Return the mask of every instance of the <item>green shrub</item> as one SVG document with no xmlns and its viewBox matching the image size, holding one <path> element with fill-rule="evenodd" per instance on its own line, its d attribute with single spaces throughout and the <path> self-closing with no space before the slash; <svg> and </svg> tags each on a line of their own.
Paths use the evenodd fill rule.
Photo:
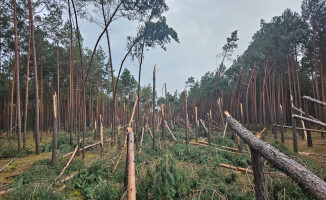
<svg viewBox="0 0 326 200">
<path fill-rule="evenodd" d="M 137 186 L 137 199 L 174 199 L 182 197 L 186 195 L 191 192 L 196 185 L 196 180 L 188 175 L 191 173 L 186 170 L 172 158 L 168 155 L 164 155 L 156 166 L 155 170 L 147 167 L 146 173 L 142 175 L 139 179 Z"/>
<path fill-rule="evenodd" d="M 9 158 L 13 158 L 17 156 L 18 152 L 17 148 L 11 145 L 9 145 L 9 147 L 4 149 L 0 154 L 0 158 L 2 159 Z"/>
<path fill-rule="evenodd" d="M 96 200 L 100 200 L 104 199 L 108 200 L 115 199 L 119 199 L 118 190 L 118 188 L 114 185 L 111 183 L 107 181 L 102 181 L 97 185 L 96 185 L 93 192 L 92 193 L 92 199 Z"/>
</svg>

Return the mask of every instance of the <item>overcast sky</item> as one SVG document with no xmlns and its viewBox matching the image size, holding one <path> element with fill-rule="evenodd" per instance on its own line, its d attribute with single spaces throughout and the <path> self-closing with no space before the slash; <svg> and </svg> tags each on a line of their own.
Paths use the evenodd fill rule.
<svg viewBox="0 0 326 200">
<path fill-rule="evenodd" d="M 173 42 L 167 45 L 167 52 L 158 47 L 151 49 L 145 53 L 145 58 L 142 69 L 142 74 L 141 85 L 152 84 L 152 74 L 154 65 L 157 65 L 156 86 L 158 94 L 161 97 L 163 84 L 166 82 L 168 91 L 172 93 L 176 90 L 179 92 L 183 90 L 185 86 L 185 81 L 192 76 L 198 81 L 206 72 L 215 70 L 217 67 L 216 63 L 221 61 L 216 60 L 216 55 L 220 53 L 222 46 L 226 43 L 226 39 L 232 31 L 237 30 L 239 39 L 238 43 L 239 47 L 234 53 L 234 57 L 243 53 L 250 43 L 252 36 L 260 27 L 260 20 L 270 21 L 273 16 L 280 15 L 287 8 L 300 13 L 301 0 L 165 0 L 170 10 L 164 14 L 167 19 L 167 23 L 178 32 L 180 43 Z M 109 31 L 112 45 L 113 60 L 113 64 L 116 71 L 125 53 L 126 39 L 127 35 L 135 35 L 137 26 L 138 25 L 121 20 L 113 23 Z M 81 32 L 84 39 L 84 44 L 92 49 L 102 29 L 95 24 L 81 19 L 80 26 Z M 138 79 L 138 62 L 131 62 L 129 59 L 125 66 L 129 69 L 136 79 Z M 108 52 L 106 40 L 104 36 L 100 43 L 105 52 Z"/>
</svg>

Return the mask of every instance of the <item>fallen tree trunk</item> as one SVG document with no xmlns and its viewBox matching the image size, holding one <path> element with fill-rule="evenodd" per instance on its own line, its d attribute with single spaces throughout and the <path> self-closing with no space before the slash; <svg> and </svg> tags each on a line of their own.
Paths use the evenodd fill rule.
<svg viewBox="0 0 326 200">
<path fill-rule="evenodd" d="M 315 156 L 326 157 L 326 155 L 324 154 L 308 153 L 309 152 L 297 152 L 301 155 Z"/>
<path fill-rule="evenodd" d="M 303 99 L 306 99 L 313 102 L 321 105 L 326 106 L 326 103 L 312 98 L 308 96 L 303 96 Z"/>
<path fill-rule="evenodd" d="M 174 140 L 177 141 L 177 140 L 169 127 L 166 121 L 164 120 L 166 126 L 169 132 Z"/>
<path fill-rule="evenodd" d="M 309 131 L 313 132 L 322 133 L 326 133 L 326 131 L 324 130 L 311 129 L 305 128 L 298 128 L 298 127 L 295 129 Z M 292 126 L 282 126 L 285 128 L 292 129 Z M 272 125 L 276 127 L 281 127 L 281 125 L 275 124 Z"/>
<path fill-rule="evenodd" d="M 101 144 L 101 142 L 97 142 L 97 143 L 92 144 L 85 147 L 81 149 L 81 151 L 85 150 L 94 146 Z M 62 158 L 64 158 L 68 156 L 73 154 L 75 152 L 72 152 L 68 153 L 62 156 Z M 108 141 L 110 141 L 109 139 Z"/>
<path fill-rule="evenodd" d="M 318 121 L 308 118 L 298 115 L 294 114 L 293 113 L 292 117 L 295 118 L 307 121 L 321 126 L 326 127 L 326 124 L 320 121 Z"/>
<path fill-rule="evenodd" d="M 234 154 L 241 155 L 241 153 L 237 152 L 230 151 L 218 148 L 214 147 L 216 148 L 213 148 L 219 151 L 222 151 Z M 203 143 L 192 143 L 190 144 L 197 145 L 204 146 L 208 147 L 210 145 Z"/>
<path fill-rule="evenodd" d="M 235 166 L 228 164 L 220 163 L 220 167 L 221 167 L 234 170 L 247 173 L 252 174 L 253 174 L 253 171 L 245 168 Z M 264 172 L 267 174 L 273 175 L 284 176 L 284 174 L 276 172 Z"/>
<path fill-rule="evenodd" d="M 212 146 L 216 146 L 224 148 L 229 150 L 238 151 L 238 149 L 236 148 L 225 146 L 220 146 L 216 144 L 211 143 Z M 204 144 L 206 145 L 209 145 L 209 143 L 201 141 L 197 142 L 199 143 Z M 242 150 L 242 152 L 248 152 L 246 150 Z"/>
<path fill-rule="evenodd" d="M 232 128 L 232 129 L 236 131 L 239 136 L 254 150 L 277 168 L 282 171 L 299 184 L 301 188 L 307 191 L 313 195 L 317 199 L 326 199 L 326 183 L 321 179 L 309 170 L 297 162 L 291 159 L 287 156 L 276 149 L 269 144 L 265 142 L 260 140 L 256 137 L 248 130 L 244 127 L 237 121 L 231 117 L 229 113 L 225 110 L 226 120 Z"/>
<path fill-rule="evenodd" d="M 203 121 L 204 120 L 199 119 L 202 125 L 208 134 L 208 130 L 205 125 Z"/>
<path fill-rule="evenodd" d="M 16 158 L 13 159 L 3 167 L 0 169 L 0 173 L 1 172 L 8 166 L 16 160 Z"/>
</svg>

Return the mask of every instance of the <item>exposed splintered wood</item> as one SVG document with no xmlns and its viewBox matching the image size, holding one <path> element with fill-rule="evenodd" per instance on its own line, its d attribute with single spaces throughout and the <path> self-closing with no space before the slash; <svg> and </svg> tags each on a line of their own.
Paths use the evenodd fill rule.
<svg viewBox="0 0 326 200">
<path fill-rule="evenodd" d="M 177 141 L 177 140 L 174 135 L 170 128 L 169 127 L 167 122 L 165 121 L 164 121 L 166 128 L 167 126 L 168 131 L 171 135 L 174 140 Z"/>
<path fill-rule="evenodd" d="M 321 200 L 326 198 L 326 183 L 321 179 L 309 170 L 297 162 L 293 160 L 273 147 L 267 143 L 258 139 L 258 138 L 253 135 L 253 133 L 248 130 L 244 127 L 237 121 L 231 117 L 229 113 L 225 110 L 226 120 L 230 125 L 233 130 L 236 131 L 241 138 L 243 140 L 257 153 L 265 158 L 269 162 L 277 168 L 282 171 L 299 184 L 301 188 L 307 191 L 313 195 L 317 199 Z"/>
<path fill-rule="evenodd" d="M 136 198 L 136 189 L 135 170 L 135 164 L 134 145 L 134 134 L 132 131 L 127 134 L 129 134 L 128 147 L 128 168 L 128 200 L 135 200 Z"/>
<path fill-rule="evenodd" d="M 0 172 L 5 171 L 3 170 L 17 159 L 15 158 L 10 161 L 10 162 L 3 166 L 0 170 Z"/>
<path fill-rule="evenodd" d="M 309 96 L 303 96 L 303 99 L 306 99 L 310 101 L 321 105 L 326 106 L 326 103 L 315 99 Z"/>
<path fill-rule="evenodd" d="M 266 131 L 266 128 L 265 128 L 255 136 L 259 139 L 260 139 L 265 131 Z"/>
</svg>

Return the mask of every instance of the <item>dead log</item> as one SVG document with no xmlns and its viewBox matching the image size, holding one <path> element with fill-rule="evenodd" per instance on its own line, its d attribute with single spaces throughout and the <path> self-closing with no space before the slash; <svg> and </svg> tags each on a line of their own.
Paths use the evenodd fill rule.
<svg viewBox="0 0 326 200">
<path fill-rule="evenodd" d="M 224 148 L 229 150 L 238 151 L 238 149 L 236 148 L 234 148 L 226 146 L 220 146 L 216 144 L 211 143 L 212 146 L 216 146 Z M 209 143 L 201 141 L 197 142 L 201 144 L 209 145 Z M 246 150 L 242 150 L 242 152 L 248 152 Z"/>
<path fill-rule="evenodd" d="M 230 125 L 233 130 L 237 132 L 237 133 L 251 148 L 277 168 L 282 171 L 299 184 L 301 188 L 307 191 L 313 195 L 317 199 L 326 199 L 326 183 L 321 179 L 309 170 L 297 162 L 293 160 L 273 147 L 267 143 L 260 140 L 256 137 L 248 130 L 244 127 L 237 121 L 231 117 L 229 113 L 225 110 L 226 120 Z"/>
<path fill-rule="evenodd" d="M 172 137 L 176 142 L 177 140 L 174 135 L 170 128 L 169 127 L 166 121 L 164 121 L 167 128 Z"/>
<path fill-rule="evenodd" d="M 17 159 L 15 158 L 13 159 L 8 163 L 0 169 L 0 172 L 5 171 L 3 170 Z"/>
</svg>

